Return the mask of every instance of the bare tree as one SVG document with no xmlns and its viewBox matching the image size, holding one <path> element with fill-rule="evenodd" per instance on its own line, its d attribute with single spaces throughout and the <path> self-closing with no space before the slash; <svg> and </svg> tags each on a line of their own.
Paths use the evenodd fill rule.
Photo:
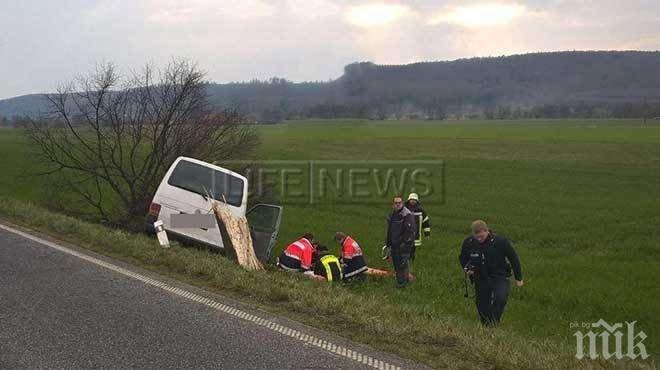
<svg viewBox="0 0 660 370">
<path fill-rule="evenodd" d="M 100 64 L 93 73 L 77 79 L 48 97 L 51 109 L 45 120 L 35 121 L 27 132 L 48 167 L 42 174 L 59 174 L 69 188 L 93 208 L 103 221 L 134 228 L 144 216 L 151 198 L 163 175 L 176 157 L 185 155 L 211 162 L 240 158 L 257 145 L 257 137 L 253 127 L 245 124 L 241 115 L 234 111 L 212 112 L 207 97 L 205 76 L 196 65 L 185 60 L 174 60 L 163 69 L 159 70 L 149 65 L 127 77 L 120 75 L 113 64 Z"/>
</svg>

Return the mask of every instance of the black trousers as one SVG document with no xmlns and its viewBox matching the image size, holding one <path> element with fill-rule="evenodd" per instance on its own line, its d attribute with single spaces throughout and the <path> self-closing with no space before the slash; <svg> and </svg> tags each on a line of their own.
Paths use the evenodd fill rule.
<svg viewBox="0 0 660 370">
<path fill-rule="evenodd" d="M 283 251 L 282 253 L 278 259 L 278 266 L 283 269 L 289 271 L 301 271 L 303 270 L 301 265 L 300 260 L 295 259 L 286 255 Z"/>
<path fill-rule="evenodd" d="M 343 270 L 344 279 L 347 280 L 354 278 L 363 277 L 367 269 L 366 261 L 362 255 L 357 256 L 352 257 L 354 258 L 344 260 L 344 272 Z"/>
<path fill-rule="evenodd" d="M 475 279 L 475 296 L 477 309 L 481 320 L 484 325 L 491 326 L 495 326 L 500 323 L 507 301 L 510 289 L 509 279 L 502 277 L 491 277 L 486 279 Z"/>
<path fill-rule="evenodd" d="M 392 255 L 392 260 L 395 271 L 397 283 L 397 287 L 402 288 L 408 284 L 409 280 L 409 266 L 410 254 L 406 253 L 397 253 Z"/>
</svg>

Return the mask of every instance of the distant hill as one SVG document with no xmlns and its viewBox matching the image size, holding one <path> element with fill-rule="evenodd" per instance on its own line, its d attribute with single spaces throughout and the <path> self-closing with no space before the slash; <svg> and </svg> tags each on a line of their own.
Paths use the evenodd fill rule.
<svg viewBox="0 0 660 370">
<path fill-rule="evenodd" d="M 358 63 L 347 66 L 341 79 L 349 95 L 364 98 L 371 96 L 380 96 L 390 103 L 412 103 L 422 107 L 439 102 L 450 110 L 466 112 L 504 106 L 514 108 L 530 108 L 547 104 L 591 104 L 603 106 L 648 101 L 660 101 L 660 52 L 634 52 L 563 52 L 517 55 L 504 57 L 463 59 L 449 62 L 418 63 L 400 66 L 381 66 L 368 63 Z"/>
<path fill-rule="evenodd" d="M 623 117 L 660 116 L 660 51 L 576 51 L 528 54 L 497 57 L 461 59 L 452 61 L 416 63 L 405 65 L 379 65 L 368 62 L 354 63 L 345 67 L 343 75 L 334 81 L 295 83 L 277 77 L 267 81 L 209 85 L 210 99 L 216 108 L 236 107 L 260 121 L 277 121 L 284 119 L 315 117 L 326 118 L 344 117 L 387 118 L 415 117 L 420 118 L 470 117 L 479 116 L 490 118 L 546 117 Z M 45 110 L 45 101 L 41 95 L 28 95 L 0 101 L 0 116 L 32 115 Z"/>
<path fill-rule="evenodd" d="M 47 100 L 43 94 L 30 94 L 2 100 L 0 100 L 0 117 L 7 117 L 7 118 L 15 116 L 26 115 L 32 116 L 41 112 L 47 107 Z"/>
</svg>

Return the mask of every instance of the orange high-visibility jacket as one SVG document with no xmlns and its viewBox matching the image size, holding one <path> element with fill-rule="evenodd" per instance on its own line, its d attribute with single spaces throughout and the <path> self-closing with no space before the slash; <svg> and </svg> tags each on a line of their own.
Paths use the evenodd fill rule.
<svg viewBox="0 0 660 370">
<path fill-rule="evenodd" d="M 300 261 L 301 267 L 306 270 L 311 269 L 314 250 L 314 248 L 311 242 L 305 238 L 301 238 L 287 246 L 284 252 L 286 256 L 287 256 Z"/>
<path fill-rule="evenodd" d="M 357 256 L 362 256 L 362 251 L 358 243 L 349 236 L 346 236 L 342 244 L 342 259 L 346 260 L 351 259 Z"/>
</svg>

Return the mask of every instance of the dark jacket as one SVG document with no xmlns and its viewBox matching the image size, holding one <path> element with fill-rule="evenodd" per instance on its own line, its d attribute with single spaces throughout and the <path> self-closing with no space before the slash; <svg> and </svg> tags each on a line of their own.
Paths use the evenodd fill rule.
<svg viewBox="0 0 660 370">
<path fill-rule="evenodd" d="M 394 211 L 388 216 L 387 223 L 387 246 L 389 246 L 392 254 L 397 255 L 411 253 L 413 244 L 415 237 L 415 221 L 414 216 L 406 207 L 402 207 L 400 211 Z"/>
<path fill-rule="evenodd" d="M 423 231 L 424 236 L 428 237 L 430 234 L 430 222 L 429 218 L 427 214 L 421 205 L 419 201 L 414 205 L 409 201 L 405 202 L 405 207 L 407 208 L 414 214 L 416 223 L 415 232 L 415 241 L 421 241 L 421 236 Z"/>
<path fill-rule="evenodd" d="M 469 237 L 464 240 L 459 258 L 462 269 L 470 262 L 470 254 L 474 252 L 482 255 L 483 264 L 477 267 L 475 277 L 478 279 L 485 279 L 489 277 L 506 277 L 510 276 L 512 268 L 516 280 L 522 280 L 522 274 L 521 267 L 518 256 L 509 241 L 505 238 L 491 233 L 483 243 L 479 243 L 474 237 Z"/>
<path fill-rule="evenodd" d="M 321 251 L 315 255 L 313 269 L 315 275 L 323 276 L 329 281 L 339 282 L 343 279 L 343 275 L 341 265 L 338 258 L 332 255 L 327 251 Z M 326 256 L 332 256 L 333 258 L 326 268 L 326 266 L 324 266 L 323 259 Z M 328 270 L 332 275 L 328 277 Z"/>
</svg>

